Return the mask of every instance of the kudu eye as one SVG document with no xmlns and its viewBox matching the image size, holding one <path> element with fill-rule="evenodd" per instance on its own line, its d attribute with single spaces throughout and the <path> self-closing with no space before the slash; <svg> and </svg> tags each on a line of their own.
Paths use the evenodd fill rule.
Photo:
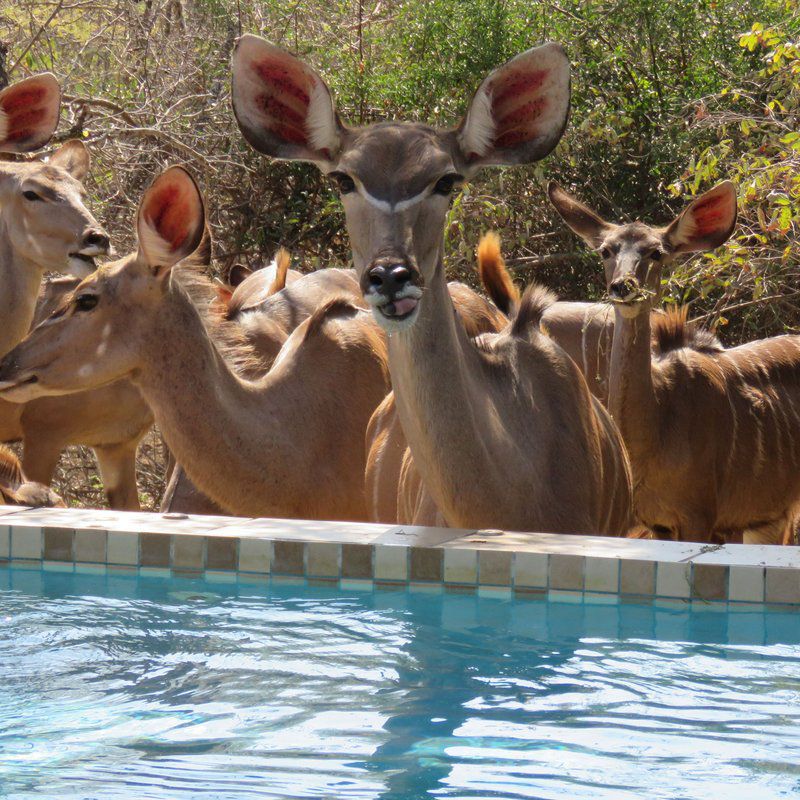
<svg viewBox="0 0 800 800">
<path fill-rule="evenodd" d="M 600 253 L 601 257 L 605 260 L 610 258 L 612 254 L 611 250 L 607 247 L 603 247 L 600 251 Z"/>
<path fill-rule="evenodd" d="M 328 175 L 334 182 L 341 195 L 348 194 L 354 191 L 356 187 L 353 179 L 345 173 L 341 172 L 333 172 Z"/>
<path fill-rule="evenodd" d="M 451 195 L 456 188 L 459 181 L 462 180 L 462 176 L 456 173 L 451 173 L 440 178 L 434 186 L 433 192 L 440 195 L 447 196 Z"/>
<path fill-rule="evenodd" d="M 24 198 L 29 201 L 33 202 L 38 201 L 43 201 L 43 198 L 41 197 L 35 192 L 31 190 L 27 190 L 22 193 Z"/>
<path fill-rule="evenodd" d="M 660 261 L 662 257 L 663 253 L 660 249 L 656 249 L 652 251 L 650 255 L 650 259 L 654 261 Z"/>
<path fill-rule="evenodd" d="M 96 307 L 99 299 L 97 295 L 93 294 L 81 294 L 75 298 L 75 306 L 76 310 L 81 312 L 90 311 Z"/>
</svg>

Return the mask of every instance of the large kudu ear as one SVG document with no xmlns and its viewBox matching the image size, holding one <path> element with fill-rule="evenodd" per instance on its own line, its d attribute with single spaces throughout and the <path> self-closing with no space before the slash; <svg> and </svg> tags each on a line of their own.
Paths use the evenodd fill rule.
<svg viewBox="0 0 800 800">
<path fill-rule="evenodd" d="M 316 72 L 295 57 L 257 36 L 245 35 L 237 41 L 232 58 L 232 101 L 235 117 L 246 140 L 258 151 L 275 158 L 311 161 L 326 164 L 334 160 L 341 147 L 341 125 L 337 119 L 329 89 Z"/>
<path fill-rule="evenodd" d="M 731 181 L 724 181 L 691 202 L 686 208 L 664 231 L 664 241 L 675 253 L 713 250 L 725 242 L 730 236 L 735 228 L 737 217 L 737 198 L 735 186 Z"/>
<path fill-rule="evenodd" d="M 139 258 L 148 265 L 156 276 L 167 274 L 174 265 L 194 253 L 206 239 L 205 211 L 202 195 L 193 177 L 183 167 L 170 167 L 155 179 L 140 201 L 137 217 L 137 230 L 139 242 Z"/>
<path fill-rule="evenodd" d="M 88 173 L 90 166 L 90 158 L 88 150 L 82 142 L 78 140 L 69 140 L 49 156 L 47 163 L 58 166 L 64 169 L 79 181 L 83 181 Z"/>
<path fill-rule="evenodd" d="M 483 166 L 524 164 L 540 160 L 550 153 L 560 139 L 566 126 L 570 104 L 570 65 L 564 49 L 554 42 L 524 52 L 491 73 L 483 82 L 473 97 L 467 113 L 457 132 L 457 139 L 467 168 L 475 169 Z"/>
<path fill-rule="evenodd" d="M 601 245 L 603 240 L 614 226 L 604 220 L 587 206 L 582 203 L 554 182 L 549 182 L 548 187 L 548 195 L 551 202 L 569 228 L 586 241 L 591 248 L 596 249 Z"/>
<path fill-rule="evenodd" d="M 60 88 L 55 76 L 50 73 L 44 73 L 10 85 L 0 92 L 0 151 L 16 153 L 30 152 L 44 146 L 49 141 L 56 129 L 59 117 L 61 98 Z"/>
</svg>

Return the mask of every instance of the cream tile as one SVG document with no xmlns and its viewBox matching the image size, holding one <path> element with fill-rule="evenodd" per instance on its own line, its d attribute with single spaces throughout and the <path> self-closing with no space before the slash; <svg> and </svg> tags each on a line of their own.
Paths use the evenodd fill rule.
<svg viewBox="0 0 800 800">
<path fill-rule="evenodd" d="M 509 599 L 513 596 L 513 592 L 510 586 L 488 585 L 479 585 L 477 588 L 478 597 L 494 599 Z"/>
<path fill-rule="evenodd" d="M 444 582 L 449 583 L 459 583 L 472 584 L 476 583 L 478 574 L 478 554 L 475 550 L 446 549 L 444 553 Z"/>
<path fill-rule="evenodd" d="M 374 580 L 387 580 L 408 581 L 408 547 L 402 546 L 375 544 L 374 549 Z"/>
<path fill-rule="evenodd" d="M 591 557 L 585 559 L 585 581 L 584 588 L 586 592 L 612 592 L 617 593 L 619 589 L 619 560 L 612 558 L 595 558 Z"/>
<path fill-rule="evenodd" d="M 131 532 L 124 532 L 110 531 L 107 536 L 107 562 L 111 564 L 135 566 L 139 564 L 139 537 L 137 533 Z"/>
<path fill-rule="evenodd" d="M 5 559 L 10 558 L 10 527 L 7 525 L 0 525 L 0 558 Z"/>
<path fill-rule="evenodd" d="M 106 539 L 107 535 L 105 531 L 84 529 L 75 531 L 74 544 L 74 557 L 76 562 L 101 563 L 105 563 L 107 558 L 106 554 L 107 544 Z"/>
<path fill-rule="evenodd" d="M 18 559 L 41 559 L 43 552 L 43 535 L 41 527 L 18 527 L 15 525 L 11 527 L 11 558 Z"/>
<path fill-rule="evenodd" d="M 661 597 L 682 598 L 689 598 L 691 594 L 691 564 L 687 563 L 683 564 L 679 563 L 659 562 L 657 566 L 656 579 L 656 594 Z"/>
<path fill-rule="evenodd" d="M 729 578 L 728 599 L 732 601 L 760 603 L 764 601 L 765 581 L 764 568 L 756 566 L 731 566 L 729 570 Z"/>
<path fill-rule="evenodd" d="M 204 579 L 210 583 L 225 584 L 233 584 L 237 583 L 237 573 L 233 571 L 221 570 L 206 570 L 204 573 Z"/>
<path fill-rule="evenodd" d="M 241 538 L 239 545 L 239 570 L 245 572 L 261 573 L 265 574 L 270 572 L 271 562 L 271 542 L 267 540 Z"/>
<path fill-rule="evenodd" d="M 516 552 L 514 562 L 514 585 L 518 587 L 538 588 L 547 589 L 548 583 L 549 555 L 542 553 L 530 553 Z"/>
<path fill-rule="evenodd" d="M 306 548 L 306 576 L 311 577 L 338 577 L 340 573 L 341 546 L 337 543 L 325 542 L 310 542 Z"/>
<path fill-rule="evenodd" d="M 550 589 L 547 594 L 548 602 L 566 603 L 575 604 L 582 604 L 584 600 L 583 592 L 576 591 L 560 590 Z"/>
</svg>

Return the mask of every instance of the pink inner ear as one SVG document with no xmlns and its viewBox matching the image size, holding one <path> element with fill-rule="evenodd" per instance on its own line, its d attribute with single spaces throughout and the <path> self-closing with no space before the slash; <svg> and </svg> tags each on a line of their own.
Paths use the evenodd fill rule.
<svg viewBox="0 0 800 800">
<path fill-rule="evenodd" d="M 524 71 L 509 69 L 496 77 L 492 82 L 491 90 L 492 104 L 492 114 L 495 125 L 494 145 L 499 148 L 512 146 L 521 142 L 532 140 L 538 135 L 538 122 L 542 115 L 548 108 L 548 98 L 538 93 L 548 76 L 548 70 Z"/>
<path fill-rule="evenodd" d="M 191 234 L 190 223 L 194 210 L 191 200 L 182 193 L 179 186 L 175 184 L 168 184 L 162 187 L 156 187 L 151 191 L 145 211 L 145 215 L 148 222 L 169 245 L 173 252 L 177 251 Z"/>
<path fill-rule="evenodd" d="M 311 80 L 302 68 L 286 60 L 274 56 L 264 58 L 252 64 L 252 69 L 256 72 L 265 90 L 254 98 L 264 117 L 264 125 L 279 138 L 303 146 L 308 145 L 308 136 L 305 129 L 305 124 L 310 103 Z"/>
<path fill-rule="evenodd" d="M 2 108 L 7 116 L 8 131 L 5 139 L 8 143 L 27 139 L 33 136 L 35 132 L 47 116 L 47 109 L 44 103 L 47 99 L 48 91 L 44 88 L 35 86 L 11 92 L 3 101 Z"/>
<path fill-rule="evenodd" d="M 724 194 L 719 194 L 697 202 L 692 208 L 691 212 L 696 234 L 703 235 L 710 234 L 728 226 L 730 219 L 729 197 Z"/>
</svg>

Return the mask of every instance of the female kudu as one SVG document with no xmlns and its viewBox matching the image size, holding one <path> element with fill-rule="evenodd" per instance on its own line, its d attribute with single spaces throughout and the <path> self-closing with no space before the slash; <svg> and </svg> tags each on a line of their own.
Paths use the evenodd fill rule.
<svg viewBox="0 0 800 800">
<path fill-rule="evenodd" d="M 541 292 L 529 290 L 509 331 L 482 339 L 477 347 L 455 318 L 442 263 L 443 231 L 450 198 L 459 183 L 486 165 L 531 163 L 546 156 L 562 136 L 569 105 L 569 63 L 561 47 L 550 44 L 528 51 L 493 72 L 479 88 L 460 127 L 444 131 L 420 124 L 382 123 L 356 129 L 345 127 L 336 116 L 328 87 L 310 67 L 256 36 L 241 37 L 233 56 L 233 106 L 243 135 L 256 149 L 273 157 L 313 161 L 337 182 L 343 200 L 355 264 L 365 297 L 382 327 L 389 333 L 389 363 L 400 420 L 424 483 L 451 526 L 621 534 L 628 529 L 631 490 L 629 468 L 618 431 L 567 354 L 536 330 L 547 301 Z"/>
<path fill-rule="evenodd" d="M 628 447 L 634 479 L 636 516 L 645 526 L 678 539 L 705 541 L 748 529 L 766 541 L 779 541 L 800 498 L 800 336 L 779 336 L 726 350 L 677 347 L 655 356 L 651 348 L 651 310 L 659 297 L 662 269 L 681 253 L 711 250 L 726 241 L 734 229 L 737 214 L 735 188 L 726 181 L 697 198 L 671 224 L 657 229 L 639 222 L 622 225 L 610 224 L 555 184 L 549 185 L 550 198 L 567 225 L 603 257 L 607 286 L 616 311 L 610 367 L 609 407 Z"/>
</svg>

